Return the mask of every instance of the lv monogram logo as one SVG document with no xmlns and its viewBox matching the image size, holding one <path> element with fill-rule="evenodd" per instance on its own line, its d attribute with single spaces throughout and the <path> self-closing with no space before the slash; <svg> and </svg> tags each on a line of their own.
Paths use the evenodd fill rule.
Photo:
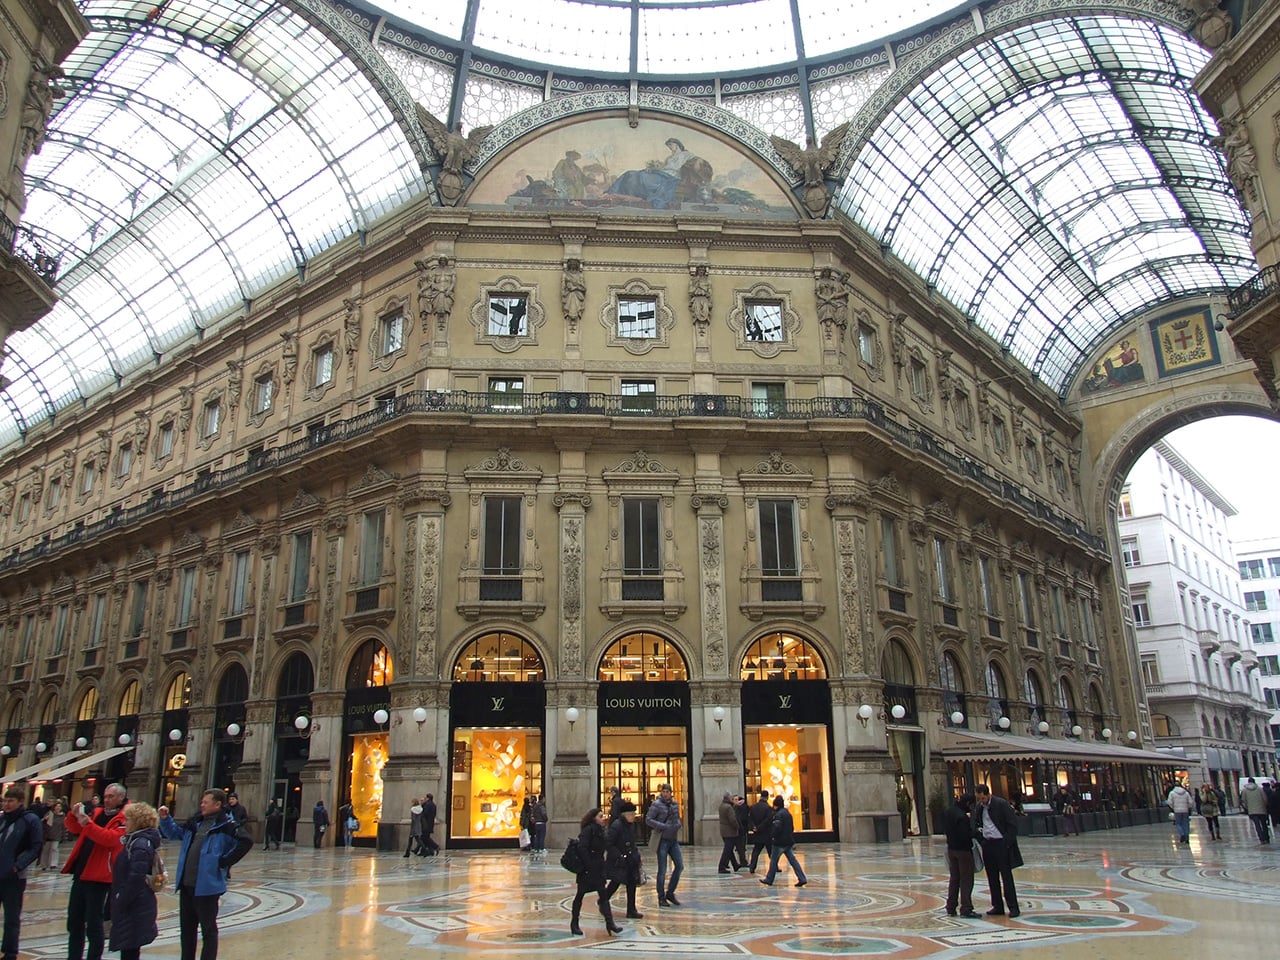
<svg viewBox="0 0 1280 960">
<path fill-rule="evenodd" d="M 492 710 L 495 712 L 502 710 L 505 699 L 504 697 L 491 697 L 492 705 Z"/>
<path fill-rule="evenodd" d="M 779 695 L 779 705 L 780 709 L 790 709 L 791 707 L 792 695 Z"/>
</svg>

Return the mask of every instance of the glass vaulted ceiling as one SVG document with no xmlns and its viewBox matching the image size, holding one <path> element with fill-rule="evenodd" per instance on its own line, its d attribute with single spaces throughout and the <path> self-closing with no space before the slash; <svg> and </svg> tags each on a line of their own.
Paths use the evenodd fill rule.
<svg viewBox="0 0 1280 960">
<path fill-rule="evenodd" d="M 1175 30 L 1149 23 L 1102 18 L 1077 18 L 1028 26 L 983 44 L 940 67 L 901 100 L 857 155 L 837 203 L 894 253 L 1054 390 L 1065 391 L 1085 356 L 1117 326 L 1154 305 L 1186 296 L 1232 289 L 1257 271 L 1245 218 L 1211 141 L 1219 132 L 1191 89 L 1191 80 L 1209 59 L 1206 52 Z"/>
<path fill-rule="evenodd" d="M 149 0 L 85 0 L 80 5 L 93 30 L 65 62 L 67 96 L 51 121 L 43 148 L 26 166 L 28 204 L 22 219 L 48 249 L 62 251 L 57 304 L 36 326 L 9 338 L 2 375 L 10 382 L 2 397 L 11 416 L 0 422 L 0 446 L 9 445 L 30 425 L 104 390 L 198 335 L 200 329 L 278 279 L 299 272 L 311 257 L 427 188 L 414 154 L 384 99 L 330 40 L 287 6 L 264 0 Z"/>
</svg>

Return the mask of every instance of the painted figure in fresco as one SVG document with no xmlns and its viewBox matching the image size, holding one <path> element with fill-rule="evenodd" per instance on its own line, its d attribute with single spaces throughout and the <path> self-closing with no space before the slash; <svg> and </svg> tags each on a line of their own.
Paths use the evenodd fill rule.
<svg viewBox="0 0 1280 960">
<path fill-rule="evenodd" d="M 627 170 L 613 182 L 606 191 L 608 195 L 642 201 L 652 208 L 665 209 L 685 200 L 709 200 L 712 171 L 709 163 L 686 149 L 681 141 L 673 137 L 664 142 L 670 153 L 665 160 L 651 160 L 644 170 Z"/>
<path fill-rule="evenodd" d="M 1120 341 L 1118 352 L 1109 353 L 1094 365 L 1089 377 L 1084 382 L 1081 389 L 1085 392 L 1095 392 L 1132 383 L 1142 382 L 1145 376 L 1137 348 L 1127 339 Z"/>
<path fill-rule="evenodd" d="M 580 200 L 586 198 L 586 175 L 576 162 L 581 159 L 581 154 L 575 150 L 567 150 L 563 159 L 558 162 L 552 172 L 552 183 L 559 198 L 570 200 Z"/>
</svg>

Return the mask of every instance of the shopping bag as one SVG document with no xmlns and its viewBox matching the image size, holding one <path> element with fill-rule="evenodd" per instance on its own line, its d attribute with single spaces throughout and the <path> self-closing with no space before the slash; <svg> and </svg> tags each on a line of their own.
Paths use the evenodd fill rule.
<svg viewBox="0 0 1280 960">
<path fill-rule="evenodd" d="M 520 849 L 528 849 L 531 845 L 531 838 L 528 830 L 522 828 L 519 834 L 518 840 Z"/>
</svg>

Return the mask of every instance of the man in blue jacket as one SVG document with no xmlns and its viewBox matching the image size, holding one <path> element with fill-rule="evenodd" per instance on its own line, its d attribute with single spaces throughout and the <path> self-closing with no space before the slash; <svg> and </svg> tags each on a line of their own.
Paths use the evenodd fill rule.
<svg viewBox="0 0 1280 960">
<path fill-rule="evenodd" d="M 22 906 L 27 879 L 27 868 L 38 857 L 43 841 L 43 826 L 39 818 L 24 807 L 25 789 L 14 784 L 5 790 L 3 796 L 3 813 L 0 817 L 0 902 L 4 910 L 3 937 L 0 947 L 4 960 L 17 960 Z"/>
<path fill-rule="evenodd" d="M 180 825 L 171 818 L 167 807 L 159 807 L 159 828 L 167 838 L 182 841 L 176 869 L 176 883 L 180 898 L 179 908 L 181 960 L 195 960 L 197 923 L 202 941 L 201 960 L 216 960 L 218 949 L 217 917 L 221 895 L 225 893 L 229 871 L 253 846 L 253 840 L 226 808 L 226 793 L 219 789 L 210 789 L 200 797 L 200 814 Z"/>
</svg>

